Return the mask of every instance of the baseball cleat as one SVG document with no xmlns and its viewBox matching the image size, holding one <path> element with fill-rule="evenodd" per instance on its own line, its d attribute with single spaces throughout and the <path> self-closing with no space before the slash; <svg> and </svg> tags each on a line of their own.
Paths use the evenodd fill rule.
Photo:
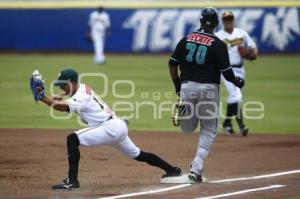
<svg viewBox="0 0 300 199">
<path fill-rule="evenodd" d="M 247 136 L 249 131 L 249 128 L 245 126 L 242 126 L 240 129 L 240 134 L 241 132 L 242 136 Z"/>
<path fill-rule="evenodd" d="M 188 178 L 193 181 L 198 183 L 202 183 L 203 181 L 202 176 L 194 172 L 190 172 L 188 175 Z"/>
<path fill-rule="evenodd" d="M 78 180 L 74 181 L 69 180 L 69 178 L 65 178 L 62 183 L 54 185 L 52 187 L 53 190 L 67 190 L 76 189 L 80 188 L 80 185 Z"/>
<path fill-rule="evenodd" d="M 170 171 L 163 175 L 161 178 L 172 177 L 176 176 L 180 176 L 181 174 L 181 169 L 177 167 L 174 167 L 173 170 Z"/>
<path fill-rule="evenodd" d="M 185 104 L 184 104 L 183 100 L 180 99 L 179 98 L 175 104 L 174 111 L 173 109 L 172 122 L 175 127 L 176 127 L 180 125 L 180 117 L 181 117 L 185 114 L 186 110 Z"/>
<path fill-rule="evenodd" d="M 230 125 L 223 125 L 223 128 L 226 134 L 231 135 L 235 134 L 235 133 L 232 126 Z"/>
</svg>

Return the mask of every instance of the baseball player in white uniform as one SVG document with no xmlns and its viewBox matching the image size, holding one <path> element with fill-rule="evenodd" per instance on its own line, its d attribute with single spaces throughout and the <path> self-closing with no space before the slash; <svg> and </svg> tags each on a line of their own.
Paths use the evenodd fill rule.
<svg viewBox="0 0 300 199">
<path fill-rule="evenodd" d="M 66 112 L 76 112 L 84 123 L 86 123 L 88 127 L 71 133 L 67 138 L 68 158 L 69 166 L 68 177 L 60 184 L 55 185 L 51 188 L 55 189 L 71 189 L 80 187 L 78 179 L 78 169 L 80 157 L 79 146 L 98 146 L 109 145 L 117 149 L 127 156 L 138 161 L 145 162 L 153 166 L 160 168 L 166 172 L 162 177 L 177 176 L 181 174 L 181 169 L 171 165 L 154 154 L 141 151 L 132 141 L 129 137 L 127 125 L 125 121 L 117 117 L 113 111 L 109 107 L 87 84 L 78 84 L 78 75 L 76 71 L 72 69 L 65 69 L 60 74 L 58 79 L 53 85 L 58 86 L 65 92 L 61 95 L 70 97 L 66 100 L 64 100 L 45 96 L 44 88 L 37 92 L 37 90 L 44 87 L 44 85 L 38 85 L 39 88 L 34 87 L 32 89 L 36 100 L 41 101 L 56 110 Z"/>
<path fill-rule="evenodd" d="M 215 33 L 216 36 L 227 44 L 230 62 L 235 75 L 245 80 L 245 70 L 243 60 L 255 60 L 257 56 L 258 51 L 255 43 L 248 34 L 247 32 L 241 29 L 234 26 L 234 16 L 232 12 L 224 12 L 222 15 L 223 29 Z M 243 121 L 242 110 L 240 105 L 242 101 L 242 94 L 241 89 L 235 86 L 230 82 L 226 81 L 223 76 L 221 76 L 228 93 L 227 103 L 227 109 L 226 118 L 223 123 L 223 127 L 226 132 L 231 135 L 234 134 L 234 130 L 232 126 L 231 119 L 235 116 L 240 129 L 240 133 L 245 137 L 248 133 L 249 129 L 245 125 Z"/>
<path fill-rule="evenodd" d="M 90 14 L 88 24 L 89 28 L 90 36 L 93 42 L 95 54 L 94 60 L 96 64 L 101 64 L 105 63 L 104 49 L 105 37 L 108 33 L 109 35 L 111 30 L 111 25 L 110 18 L 107 12 L 104 11 L 103 7 L 99 7 L 94 11 Z"/>
</svg>

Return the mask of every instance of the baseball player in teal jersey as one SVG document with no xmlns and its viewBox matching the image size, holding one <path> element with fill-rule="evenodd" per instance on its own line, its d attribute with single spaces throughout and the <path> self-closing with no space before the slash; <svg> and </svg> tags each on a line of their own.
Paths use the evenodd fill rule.
<svg viewBox="0 0 300 199">
<path fill-rule="evenodd" d="M 169 61 L 169 67 L 170 75 L 174 83 L 176 92 L 180 94 L 180 99 L 174 108 L 173 122 L 175 126 L 179 125 L 183 132 L 189 133 L 194 131 L 198 126 L 200 120 L 200 136 L 195 157 L 190 166 L 190 171 L 188 175 L 189 179 L 198 182 L 202 182 L 202 177 L 204 160 L 207 156 L 216 136 L 217 130 L 219 103 L 219 90 L 220 78 L 221 72 L 227 81 L 231 82 L 236 86 L 241 88 L 245 84 L 242 79 L 235 76 L 230 65 L 227 48 L 225 44 L 213 34 L 215 28 L 218 24 L 218 17 L 216 9 L 210 7 L 202 10 L 200 21 L 201 25 L 200 29 L 189 34 L 180 40 Z M 178 65 L 181 72 L 179 77 L 178 72 Z"/>
<path fill-rule="evenodd" d="M 181 169 L 171 165 L 153 153 L 144 152 L 134 144 L 128 135 L 128 129 L 125 121 L 117 117 L 113 111 L 109 107 L 88 85 L 78 83 L 78 75 L 76 71 L 72 69 L 66 69 L 61 72 L 58 79 L 54 84 L 59 87 L 64 91 L 64 95 L 70 97 L 66 100 L 58 100 L 51 97 L 47 97 L 45 94 L 43 81 L 39 72 L 35 71 L 32 75 L 30 84 L 35 100 L 43 103 L 56 110 L 64 112 L 73 112 L 77 113 L 83 122 L 87 124 L 88 127 L 74 132 L 67 136 L 68 159 L 69 166 L 68 177 L 64 179 L 62 183 L 54 185 L 52 188 L 55 190 L 60 189 L 70 189 L 79 188 L 78 171 L 80 156 L 79 146 L 99 146 L 108 145 L 114 147 L 128 157 L 138 161 L 145 162 L 153 166 L 160 168 L 166 172 L 162 177 L 177 176 L 181 174 Z"/>
</svg>

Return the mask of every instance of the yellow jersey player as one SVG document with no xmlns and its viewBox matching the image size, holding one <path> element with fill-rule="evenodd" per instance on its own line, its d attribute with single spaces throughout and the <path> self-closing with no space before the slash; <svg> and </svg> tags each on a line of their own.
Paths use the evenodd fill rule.
<svg viewBox="0 0 300 199">
<path fill-rule="evenodd" d="M 255 60 L 257 55 L 257 48 L 255 43 L 248 34 L 247 32 L 241 29 L 234 26 L 234 16 L 232 12 L 224 12 L 222 15 L 223 29 L 214 34 L 220 39 L 227 45 L 230 63 L 231 66 L 235 75 L 236 76 L 245 79 L 245 71 L 243 59 L 251 60 Z M 235 115 L 235 117 L 240 129 L 240 133 L 245 137 L 248 133 L 249 129 L 245 125 L 243 121 L 242 109 L 240 105 L 242 101 L 242 95 L 241 88 L 237 87 L 222 76 L 223 81 L 228 93 L 227 104 L 227 109 L 226 118 L 223 123 L 223 127 L 227 134 L 234 135 L 234 130 L 232 126 L 231 120 Z"/>
</svg>

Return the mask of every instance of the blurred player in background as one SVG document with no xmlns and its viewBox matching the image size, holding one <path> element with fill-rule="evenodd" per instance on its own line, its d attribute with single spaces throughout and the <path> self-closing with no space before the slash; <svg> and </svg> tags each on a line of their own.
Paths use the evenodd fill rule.
<svg viewBox="0 0 300 199">
<path fill-rule="evenodd" d="M 258 51 L 255 43 L 250 37 L 247 32 L 239 28 L 235 27 L 234 22 L 235 22 L 233 12 L 224 12 L 222 15 L 223 29 L 217 32 L 216 31 L 216 36 L 224 42 L 227 46 L 229 55 L 230 63 L 234 72 L 235 76 L 245 79 L 245 70 L 244 66 L 243 59 L 250 60 L 255 60 L 257 56 Z M 223 127 L 227 134 L 234 135 L 234 130 L 232 126 L 231 119 L 235 117 L 240 129 L 240 133 L 245 137 L 248 133 L 249 129 L 245 125 L 243 121 L 242 108 L 241 110 L 242 94 L 241 89 L 237 87 L 229 81 L 225 80 L 222 75 L 222 79 L 227 90 L 228 91 L 226 119 L 223 123 Z"/>
<path fill-rule="evenodd" d="M 107 12 L 105 12 L 103 7 L 98 7 L 96 10 L 91 13 L 89 17 L 88 28 L 88 39 L 92 41 L 94 46 L 95 56 L 94 60 L 96 64 L 101 64 L 105 63 L 104 48 L 104 44 L 105 38 L 106 36 L 111 34 L 111 25 L 110 18 Z"/>
</svg>

